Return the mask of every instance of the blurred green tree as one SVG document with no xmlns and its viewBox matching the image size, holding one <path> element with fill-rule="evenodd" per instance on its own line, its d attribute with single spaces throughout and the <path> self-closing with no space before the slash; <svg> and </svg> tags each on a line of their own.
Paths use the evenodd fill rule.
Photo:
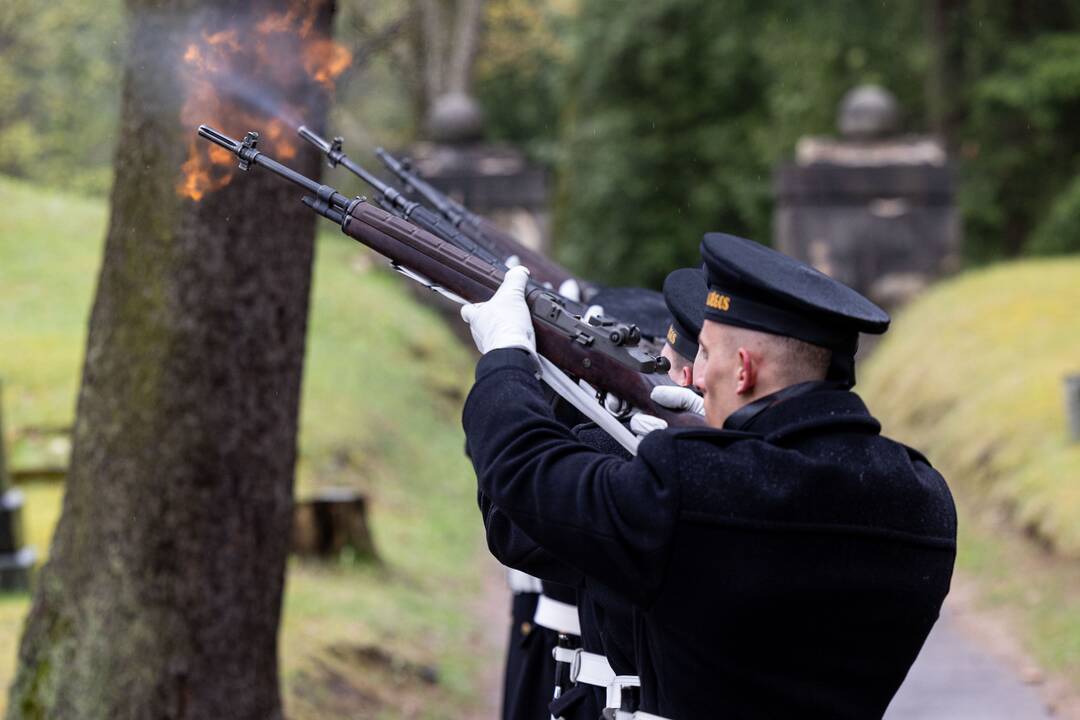
<svg viewBox="0 0 1080 720">
<path fill-rule="evenodd" d="M 489 139 L 518 145 L 535 160 L 548 165 L 553 161 L 559 134 L 562 72 L 570 58 L 570 38 L 576 11 L 570 3 L 557 0 L 488 0 L 485 11 L 485 30 L 478 54 L 474 90 L 484 110 L 486 132 Z"/>
<path fill-rule="evenodd" d="M 580 9 L 565 102 L 568 115 L 560 156 L 555 237 L 560 255 L 574 267 L 589 269 L 589 275 L 613 282 L 644 282 L 655 287 L 670 268 L 695 263 L 701 231 L 714 227 L 759 237 L 767 222 L 769 199 L 769 166 L 753 149 L 756 130 L 765 120 L 767 74 L 746 39 L 762 26 L 763 13 L 758 3 L 746 1 L 716 3 L 705 0 L 665 0 L 629 4 L 613 0 L 587 0 Z"/>
<path fill-rule="evenodd" d="M 1041 34 L 1024 43 L 1010 42 L 996 69 L 975 80 L 971 88 L 967 119 L 960 129 L 963 174 L 962 197 L 964 201 L 968 255 L 978 260 L 1028 253 L 1042 254 L 1080 251 L 1080 135 L 1075 124 L 1080 115 L 1080 32 Z M 1080 18 L 1080 10 L 1071 26 L 1075 27 Z"/>
<path fill-rule="evenodd" d="M 722 230 L 769 242 L 772 166 L 789 155 L 799 135 L 828 132 L 834 128 L 836 107 L 843 93 L 858 82 L 881 82 L 897 93 L 913 119 L 921 119 L 927 51 L 916 39 L 922 26 L 919 8 L 910 4 L 891 5 L 845 0 L 824 4 L 768 0 L 757 1 L 665 0 L 629 5 L 615 0 L 585 0 L 581 9 L 565 98 L 568 114 L 561 155 L 556 230 L 561 255 L 571 264 L 617 282 L 643 282 L 655 286 L 669 269 L 698 262 L 697 245 L 704 230 Z"/>
<path fill-rule="evenodd" d="M 94 3 L 67 0 L 45 3 L 30 0 L 6 0 L 0 4 L 0 172 L 93 194 L 104 194 L 110 185 L 122 62 L 126 48 L 122 0 L 104 0 Z"/>
</svg>

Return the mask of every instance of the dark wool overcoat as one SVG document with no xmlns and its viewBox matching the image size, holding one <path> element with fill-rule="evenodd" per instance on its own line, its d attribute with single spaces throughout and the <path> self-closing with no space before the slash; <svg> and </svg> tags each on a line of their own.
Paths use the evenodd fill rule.
<svg viewBox="0 0 1080 720">
<path fill-rule="evenodd" d="M 916 452 L 880 435 L 880 426 L 855 394 L 834 388 L 805 393 L 776 404 L 755 419 L 749 431 L 707 429 L 654 431 L 642 441 L 636 458 L 627 461 L 590 449 L 554 418 L 536 377 L 534 360 L 522 350 L 501 349 L 481 357 L 463 416 L 468 451 L 475 467 L 489 534 L 503 533 L 502 545 L 522 533 L 553 559 L 551 573 L 536 574 L 579 586 L 595 582 L 633 607 L 633 664 L 642 680 L 642 710 L 678 720 L 706 717 L 881 717 L 935 622 L 949 586 L 955 555 L 956 512 L 944 479 Z"/>
<path fill-rule="evenodd" d="M 577 605 L 581 630 L 580 644 L 585 651 L 606 657 L 617 675 L 637 675 L 633 662 L 633 626 L 631 606 L 616 593 L 612 593 L 597 583 L 588 581 L 580 572 L 545 551 L 501 513 L 480 492 L 478 501 L 484 516 L 489 547 L 493 555 L 503 564 L 544 579 L 544 593 L 557 600 Z M 542 705 L 548 710 L 548 717 L 560 717 L 566 720 L 596 720 L 605 706 L 606 690 L 582 683 L 570 689 L 551 703 L 550 687 Z M 593 423 L 583 423 L 572 428 L 574 437 L 592 449 L 626 459 L 631 456 L 610 436 Z M 523 696 L 533 685 L 522 682 L 519 693 Z M 560 422 L 566 426 L 567 418 L 555 412 Z M 532 707 L 516 700 L 514 706 Z M 524 662 L 516 662 L 514 667 L 523 668 Z M 508 680 L 506 691 L 512 690 Z M 518 652 L 512 645 L 511 653 Z"/>
</svg>

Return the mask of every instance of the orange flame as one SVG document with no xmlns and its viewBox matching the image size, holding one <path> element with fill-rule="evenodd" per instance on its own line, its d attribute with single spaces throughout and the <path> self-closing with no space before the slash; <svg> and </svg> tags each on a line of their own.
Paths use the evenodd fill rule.
<svg viewBox="0 0 1080 720">
<path fill-rule="evenodd" d="M 313 90 L 333 93 L 336 79 L 349 67 L 353 57 L 347 49 L 314 29 L 323 3 L 291 0 L 286 10 L 269 14 L 256 22 L 242 18 L 198 32 L 197 38 L 188 43 L 182 57 L 188 80 L 188 95 L 181 113 L 181 121 L 192 130 L 203 122 L 240 138 L 248 129 L 260 132 L 260 148 L 287 162 L 296 156 L 295 126 Z M 235 158 L 229 151 L 201 140 L 191 139 L 175 192 L 196 201 L 229 184 L 234 174 Z M 296 105 L 281 100 L 278 96 L 297 98 Z"/>
<path fill-rule="evenodd" d="M 347 49 L 331 40 L 320 38 L 307 43 L 304 47 L 303 61 L 305 70 L 311 78 L 322 85 L 329 91 L 333 91 L 335 79 L 351 64 L 352 56 Z"/>
</svg>

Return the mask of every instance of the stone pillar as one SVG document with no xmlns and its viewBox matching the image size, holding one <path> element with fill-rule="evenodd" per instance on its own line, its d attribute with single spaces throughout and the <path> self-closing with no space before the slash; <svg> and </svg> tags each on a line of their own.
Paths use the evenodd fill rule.
<svg viewBox="0 0 1080 720">
<path fill-rule="evenodd" d="M 483 119 L 476 101 L 461 92 L 441 96 L 435 103 L 427 123 L 431 141 L 415 143 L 409 150 L 410 159 L 419 174 L 437 188 L 463 204 L 472 211 L 487 217 L 527 246 L 546 253 L 550 248 L 547 180 L 544 171 L 529 164 L 522 152 L 510 146 L 482 142 Z"/>
<path fill-rule="evenodd" d="M 0 591 L 25 590 L 29 588 L 30 571 L 33 565 L 35 557 L 32 550 L 21 546 L 20 514 L 23 503 L 23 496 L 20 490 L 11 488 L 8 479 L 2 419 L 2 384 L 0 384 Z"/>
<path fill-rule="evenodd" d="M 959 268 L 961 231 L 958 211 L 954 203 L 954 178 L 942 145 L 932 137 L 897 135 L 898 104 L 890 93 L 876 86 L 861 86 L 849 92 L 842 101 L 839 116 L 840 138 L 806 137 L 798 142 L 795 161 L 779 167 L 775 175 L 774 247 L 850 285 L 890 311 L 908 301 L 934 279 Z"/>
</svg>

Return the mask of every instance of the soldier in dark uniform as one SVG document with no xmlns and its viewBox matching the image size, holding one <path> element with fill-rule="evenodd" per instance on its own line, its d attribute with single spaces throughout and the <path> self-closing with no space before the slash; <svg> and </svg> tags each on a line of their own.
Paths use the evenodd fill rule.
<svg viewBox="0 0 1080 720">
<path fill-rule="evenodd" d="M 929 633 L 948 589 L 955 555 L 955 510 L 945 482 L 918 452 L 880 436 L 880 426 L 844 381 L 830 381 L 835 358 L 853 358 L 859 332 L 881 333 L 887 328 L 888 315 L 857 293 L 802 264 L 748 240 L 710 233 L 701 244 L 710 284 L 694 377 L 704 401 L 689 391 L 664 403 L 702 411 L 710 428 L 649 433 L 630 462 L 592 451 L 552 418 L 536 381 L 532 327 L 524 301 L 524 272 L 514 270 L 490 302 L 462 309 L 483 354 L 462 419 L 487 516 L 501 517 L 578 575 L 565 580 L 613 593 L 633 607 L 633 660 L 641 679 L 641 710 L 671 718 L 728 717 L 881 717 Z M 505 524 L 488 522 L 489 533 Z"/>
<path fill-rule="evenodd" d="M 567 648 L 583 646 L 595 653 L 600 646 L 597 631 L 591 628 L 588 641 L 582 641 L 582 621 L 590 622 L 594 616 L 581 617 L 578 605 L 582 601 L 576 588 L 528 574 L 531 569 L 527 563 L 519 563 L 508 575 L 512 595 L 511 622 L 503 685 L 502 720 L 546 720 L 551 717 L 560 717 L 566 720 L 596 720 L 604 704 L 602 694 L 591 693 L 589 688 L 565 688 L 556 702 L 552 702 L 557 679 L 563 685 L 569 685 L 566 679 L 567 667 L 562 667 L 563 677 L 557 678 L 553 650 L 561 640 Z M 657 292 L 640 288 L 603 288 L 591 300 L 595 310 L 635 324 L 647 340 L 661 341 L 669 326 L 669 316 L 664 296 Z M 545 391 L 557 420 L 590 446 L 606 452 L 621 452 L 621 447 L 569 404 Z M 493 552 L 498 559 L 503 560 L 499 552 Z"/>
<path fill-rule="evenodd" d="M 660 310 L 656 308 L 650 293 L 625 291 L 617 298 L 605 297 L 604 313 L 633 321 L 641 327 L 644 335 L 661 339 L 663 345 L 661 353 L 671 364 L 668 377 L 675 383 L 684 387 L 692 384 L 692 367 L 697 350 L 697 339 L 704 317 L 704 303 L 707 291 L 702 270 L 695 268 L 685 268 L 673 272 L 665 279 Z M 593 583 L 589 591 L 579 586 L 577 598 L 581 632 L 581 648 L 587 653 L 604 658 L 611 672 L 618 676 L 633 676 L 637 674 L 634 662 L 632 607 L 617 594 Z M 492 552 L 502 563 L 530 572 L 550 576 L 553 565 L 561 565 L 508 522 L 500 531 L 490 527 L 488 536 Z M 553 717 L 595 719 L 605 705 L 606 689 L 580 682 L 548 707 Z M 626 460 L 631 459 L 626 450 L 593 422 L 575 425 L 572 431 L 576 439 L 594 450 Z M 630 426 L 636 432 L 645 434 L 653 425 L 639 422 L 648 416 L 637 415 L 630 419 Z M 579 576 L 570 568 L 568 575 L 575 579 Z M 485 516 L 494 521 L 494 513 Z"/>
<path fill-rule="evenodd" d="M 670 362 L 669 377 L 679 386 L 688 387 L 693 385 L 693 366 L 698 350 L 698 338 L 704 319 L 704 310 L 707 291 L 703 271 L 698 268 L 681 268 L 672 272 L 664 279 L 663 292 L 666 305 L 671 315 L 671 321 L 665 335 L 665 344 L 660 354 Z"/>
</svg>

